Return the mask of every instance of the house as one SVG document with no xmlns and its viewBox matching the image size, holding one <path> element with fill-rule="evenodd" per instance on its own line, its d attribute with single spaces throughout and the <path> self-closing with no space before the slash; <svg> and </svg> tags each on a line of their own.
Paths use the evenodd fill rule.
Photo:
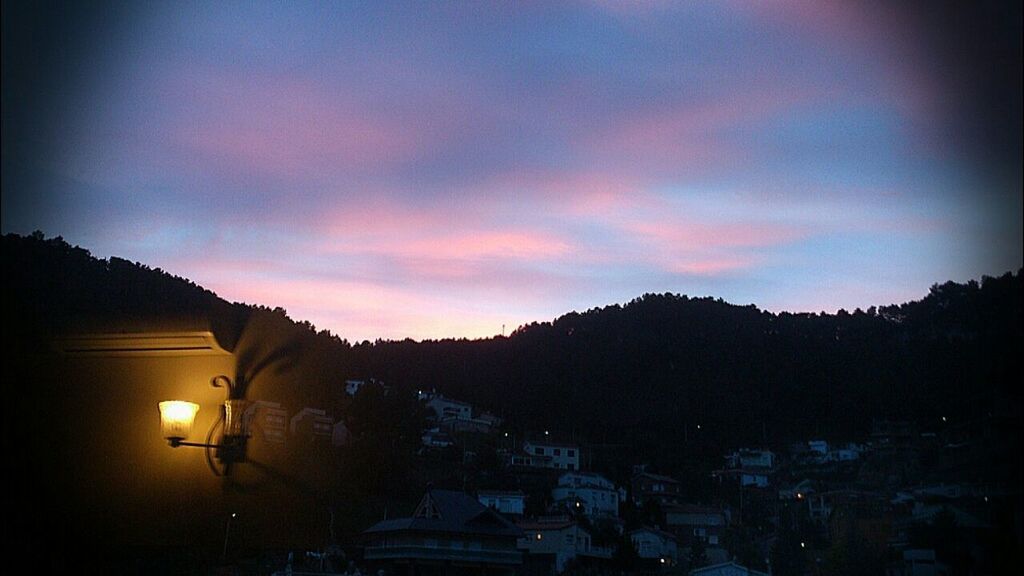
<svg viewBox="0 0 1024 576">
<path fill-rule="evenodd" d="M 518 548 L 528 553 L 527 558 L 541 556 L 550 558 L 551 574 L 558 574 L 564 570 L 569 561 L 579 557 L 587 557 L 601 559 L 611 559 L 612 549 L 593 546 L 591 534 L 576 521 L 566 516 L 555 516 L 521 521 L 516 524 L 524 532 L 518 543 Z"/>
<path fill-rule="evenodd" d="M 654 501 L 663 506 L 677 505 L 681 503 L 681 485 L 678 480 L 667 476 L 644 472 L 639 472 L 633 476 L 631 484 L 634 502 L 638 507 L 650 500 Z"/>
<path fill-rule="evenodd" d="M 614 517 L 618 516 L 619 506 L 619 493 L 612 482 L 600 475 L 592 473 L 574 472 L 568 472 L 559 477 L 558 485 L 552 490 L 552 498 L 555 503 L 563 506 L 568 510 L 581 513 L 588 516 L 605 516 Z"/>
<path fill-rule="evenodd" d="M 695 541 L 700 541 L 712 546 L 719 545 L 727 524 L 727 519 L 723 512 L 715 508 L 686 504 L 669 507 L 665 509 L 666 525 L 667 529 L 676 535 L 679 546 L 688 547 Z"/>
<path fill-rule="evenodd" d="M 804 479 L 799 482 L 782 488 L 778 492 L 779 500 L 803 500 L 815 491 L 814 486 L 814 482 L 809 479 Z"/>
<path fill-rule="evenodd" d="M 459 434 L 468 433 L 485 434 L 489 433 L 492 429 L 490 422 L 486 420 L 477 418 L 471 418 L 451 417 L 439 421 L 438 424 L 441 429 L 451 434 Z"/>
<path fill-rule="evenodd" d="M 831 491 L 810 494 L 805 497 L 808 508 L 808 517 L 814 522 L 822 526 L 827 526 L 834 511 L 838 508 L 851 505 L 862 509 L 861 502 L 870 502 L 872 506 L 881 506 L 885 500 L 872 493 L 854 490 L 835 490 Z"/>
<path fill-rule="evenodd" d="M 935 549 L 909 549 L 903 551 L 902 556 L 903 563 L 901 576 L 945 576 L 951 573 L 951 568 L 947 565 L 937 560 Z"/>
<path fill-rule="evenodd" d="M 828 462 L 851 462 L 859 459 L 863 451 L 862 447 L 852 443 L 849 443 L 844 446 L 833 447 L 829 449 L 825 456 L 823 461 Z"/>
<path fill-rule="evenodd" d="M 274 444 L 283 444 L 286 440 L 286 423 L 288 419 L 288 411 L 282 407 L 280 403 L 260 400 L 250 403 L 246 411 L 245 418 L 250 424 L 250 432 L 253 436 Z"/>
<path fill-rule="evenodd" d="M 535 467 L 574 471 L 579 470 L 580 450 L 577 445 L 545 441 L 525 441 L 522 446 L 522 456 L 532 457 L 522 459 L 522 465 Z M 511 463 L 516 464 L 514 457 Z"/>
<path fill-rule="evenodd" d="M 347 395 L 351 396 L 355 396 L 360 388 L 366 384 L 366 381 L 362 380 L 346 380 L 345 385 L 345 391 Z"/>
<path fill-rule="evenodd" d="M 819 458 L 823 458 L 828 452 L 829 448 L 827 441 L 821 440 L 812 440 L 807 442 L 808 447 L 809 451 Z"/>
<path fill-rule="evenodd" d="M 290 435 L 297 438 L 301 437 L 310 440 L 319 437 L 331 438 L 333 434 L 334 422 L 330 417 L 326 415 L 326 411 L 321 409 L 305 407 L 290 419 L 289 431 Z"/>
<path fill-rule="evenodd" d="M 424 431 L 421 437 L 421 443 L 425 446 L 431 448 L 445 448 L 454 445 L 452 439 L 448 433 L 441 430 L 437 427 Z"/>
<path fill-rule="evenodd" d="M 734 469 L 718 470 L 713 472 L 713 476 L 720 479 L 729 478 L 738 483 L 742 487 L 748 487 L 765 488 L 769 486 L 770 482 L 769 472 L 766 469 Z"/>
<path fill-rule="evenodd" d="M 517 548 L 517 541 L 524 532 L 493 510 L 484 506 L 467 494 L 455 491 L 428 489 L 411 517 L 383 520 L 363 532 L 365 562 L 372 570 L 387 569 L 388 573 L 412 575 L 432 570 L 442 574 L 455 569 L 493 574 L 514 574 L 518 566 L 522 564 L 522 554 Z"/>
<path fill-rule="evenodd" d="M 677 538 L 671 533 L 650 527 L 643 527 L 630 531 L 628 534 L 640 558 L 650 560 L 664 560 L 666 564 L 675 564 L 678 558 Z"/>
<path fill-rule="evenodd" d="M 770 470 L 774 469 L 775 463 L 775 454 L 768 450 L 740 449 L 726 457 L 727 467 L 733 469 L 737 468 Z"/>
<path fill-rule="evenodd" d="M 482 490 L 477 492 L 477 500 L 483 505 L 504 514 L 511 516 L 523 516 L 525 509 L 525 494 L 519 490 L 510 491 L 488 490 Z"/>
<path fill-rule="evenodd" d="M 428 392 L 420 391 L 418 396 L 420 400 L 425 402 L 426 407 L 433 412 L 434 419 L 438 421 L 453 420 L 470 420 L 472 417 L 472 405 L 467 403 L 447 398 L 442 395 L 435 392 Z"/>
<path fill-rule="evenodd" d="M 694 569 L 689 572 L 689 576 L 769 576 L 764 572 L 747 568 L 734 562 L 723 563 Z"/>
</svg>

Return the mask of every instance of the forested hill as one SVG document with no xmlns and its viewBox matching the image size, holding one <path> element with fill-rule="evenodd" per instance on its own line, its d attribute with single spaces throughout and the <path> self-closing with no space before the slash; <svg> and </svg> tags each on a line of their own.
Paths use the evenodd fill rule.
<svg viewBox="0 0 1024 576">
<path fill-rule="evenodd" d="M 932 430 L 943 417 L 958 422 L 1020 411 L 1019 377 L 1022 336 L 1022 287 L 1020 272 L 966 284 L 936 284 L 922 301 L 835 314 L 775 314 L 714 299 L 671 295 L 645 295 L 623 306 L 614 305 L 522 327 L 509 337 L 479 341 L 399 342 L 375 346 L 359 355 L 360 370 L 396 382 L 413 382 L 501 410 L 534 429 L 554 426 L 597 443 L 624 443 L 632 447 L 689 445 L 711 451 L 742 444 L 770 444 L 812 436 L 840 439 L 867 433 L 874 419 L 910 419 Z"/>
<path fill-rule="evenodd" d="M 549 429 L 591 443 L 638 447 L 689 446 L 700 452 L 749 443 L 774 444 L 811 435 L 838 438 L 866 432 L 876 419 L 911 419 L 928 428 L 944 416 L 950 421 L 1020 415 L 1020 394 L 1016 382 L 1021 373 L 1022 325 L 1021 271 L 965 284 L 935 284 L 921 301 L 835 314 L 776 314 L 713 299 L 649 294 L 628 302 L 521 327 L 509 336 L 481 340 L 403 341 L 353 344 L 304 322 L 297 325 L 307 333 L 310 354 L 330 354 L 328 365 L 341 368 L 330 380 L 374 377 L 401 389 L 432 388 L 503 414 L 517 429 Z M 96 260 L 85 250 L 37 234 L 27 237 L 8 235 L 3 238 L 5 335 L 46 334 L 68 329 L 82 316 L 141 317 L 204 315 L 221 324 L 243 324 L 255 309 L 285 317 L 284 311 L 230 304 L 186 280 L 124 260 Z"/>
</svg>

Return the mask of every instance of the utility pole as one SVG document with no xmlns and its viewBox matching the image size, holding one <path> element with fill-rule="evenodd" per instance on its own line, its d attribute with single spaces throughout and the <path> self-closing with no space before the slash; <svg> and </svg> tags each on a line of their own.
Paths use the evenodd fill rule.
<svg viewBox="0 0 1024 576">
<path fill-rule="evenodd" d="M 234 519 L 237 515 L 237 513 L 232 512 L 227 520 L 222 555 L 222 562 L 225 563 L 227 562 L 227 554 L 229 537 L 232 519 Z"/>
</svg>

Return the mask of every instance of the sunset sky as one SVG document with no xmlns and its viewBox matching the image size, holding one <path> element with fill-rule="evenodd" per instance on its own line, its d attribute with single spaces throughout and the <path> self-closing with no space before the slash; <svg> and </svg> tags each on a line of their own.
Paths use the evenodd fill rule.
<svg viewBox="0 0 1024 576">
<path fill-rule="evenodd" d="M 995 2 L 950 9 L 945 3 L 831 2 L 608 2 L 448 3 L 258 3 L 4 4 L 3 153 L 3 232 L 57 234 L 103 258 L 116 255 L 188 278 L 230 300 L 278 307 L 351 340 L 490 336 L 526 324 L 659 291 L 709 296 L 777 311 L 832 311 L 920 299 L 933 283 L 999 274 L 1022 266 L 1020 8 Z"/>
</svg>

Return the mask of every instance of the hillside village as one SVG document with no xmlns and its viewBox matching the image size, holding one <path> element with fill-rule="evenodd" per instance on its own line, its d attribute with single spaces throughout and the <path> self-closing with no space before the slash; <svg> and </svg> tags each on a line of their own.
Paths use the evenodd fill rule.
<svg viewBox="0 0 1024 576">
<path fill-rule="evenodd" d="M 369 527 L 350 551 L 356 561 L 350 566 L 398 573 L 407 566 L 474 565 L 501 572 L 536 575 L 617 573 L 623 569 L 652 574 L 726 575 L 880 573 L 895 576 L 917 576 L 961 573 L 966 566 L 986 566 L 1009 517 L 1014 487 L 975 480 L 971 453 L 995 430 L 996 416 L 984 421 L 921 429 L 906 421 L 876 421 L 869 436 L 835 443 L 813 438 L 774 450 L 759 446 L 739 447 L 724 455 L 707 479 L 711 489 L 697 496 L 684 487 L 692 484 L 635 460 L 626 476 L 592 465 L 593 454 L 603 448 L 545 430 L 517 431 L 498 416 L 432 390 L 416 394 L 428 413 L 418 458 L 446 462 L 461 474 L 461 486 L 427 487 L 422 500 L 404 524 L 391 517 Z M 290 432 L 295 434 L 295 420 L 315 413 L 322 423 L 309 432 L 337 445 L 348 440 L 343 421 L 334 422 L 321 411 L 306 409 L 293 417 Z M 470 523 L 429 527 L 430 520 L 459 514 L 479 520 L 490 512 L 493 534 Z M 345 381 L 345 393 L 352 397 L 373 387 L 387 395 L 391 387 L 373 379 Z M 495 446 L 496 463 L 477 466 L 487 446 Z M 269 423 L 273 408 L 260 408 L 256 421 Z"/>
</svg>

